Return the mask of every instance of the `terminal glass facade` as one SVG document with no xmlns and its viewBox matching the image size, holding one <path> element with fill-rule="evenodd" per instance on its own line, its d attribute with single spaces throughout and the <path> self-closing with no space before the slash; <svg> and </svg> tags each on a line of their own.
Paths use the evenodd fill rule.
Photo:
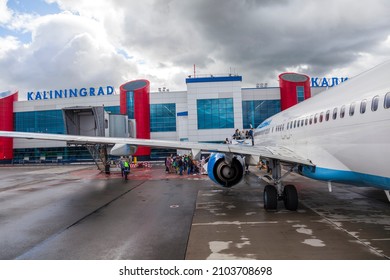
<svg viewBox="0 0 390 280">
<path fill-rule="evenodd" d="M 201 99 L 197 100 L 197 111 L 198 125 L 198 129 L 215 129 L 230 128 L 234 128 L 234 119 L 233 98 L 222 98 L 220 99 Z"/>
<path fill-rule="evenodd" d="M 134 119 L 134 92 L 132 91 L 128 91 L 127 94 L 126 104 L 127 108 L 127 114 L 129 119 Z"/>
<path fill-rule="evenodd" d="M 167 103 L 165 104 L 150 104 L 150 126 L 151 132 L 165 132 L 176 131 L 176 103 Z"/>
<path fill-rule="evenodd" d="M 14 114 L 14 125 L 15 131 L 26 132 L 48 133 L 63 134 L 65 133 L 65 130 L 63 117 L 62 110 L 48 110 L 44 111 L 20 112 Z"/>
<path fill-rule="evenodd" d="M 299 103 L 305 100 L 304 89 L 304 87 L 302 86 L 297 86 L 297 102 Z"/>
<path fill-rule="evenodd" d="M 249 129 L 251 124 L 255 128 L 266 119 L 271 116 L 279 112 L 280 112 L 280 100 L 253 100 L 249 101 L 242 101 L 243 127 L 245 129 Z"/>
<path fill-rule="evenodd" d="M 14 156 L 13 163 L 56 163 L 79 162 L 88 162 L 92 161 L 92 157 L 86 147 L 75 146 L 73 147 L 38 148 L 14 149 Z"/>
<path fill-rule="evenodd" d="M 108 112 L 110 114 L 116 114 L 116 115 L 120 114 L 120 106 L 105 106 L 104 108 L 106 112 Z"/>
</svg>

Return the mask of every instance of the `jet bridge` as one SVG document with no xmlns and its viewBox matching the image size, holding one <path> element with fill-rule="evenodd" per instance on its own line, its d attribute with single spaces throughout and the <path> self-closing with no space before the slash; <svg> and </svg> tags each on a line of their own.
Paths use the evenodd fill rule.
<svg viewBox="0 0 390 280">
<path fill-rule="evenodd" d="M 95 107 L 81 107 L 78 106 L 74 107 L 62 108 L 65 125 L 65 130 L 67 134 L 72 135 L 88 136 L 109 137 L 135 137 L 134 124 L 135 120 L 128 120 L 128 117 L 124 115 L 110 114 L 106 111 L 105 111 L 103 106 Z M 99 170 L 109 173 L 110 162 L 108 156 L 111 146 L 104 144 L 96 144 L 73 142 L 68 142 L 68 145 L 86 146 Z"/>
</svg>

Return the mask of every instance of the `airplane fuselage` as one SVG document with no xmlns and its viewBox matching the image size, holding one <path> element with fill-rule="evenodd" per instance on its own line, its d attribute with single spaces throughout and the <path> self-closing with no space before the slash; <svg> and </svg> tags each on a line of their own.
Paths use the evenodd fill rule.
<svg viewBox="0 0 390 280">
<path fill-rule="evenodd" d="M 310 168 L 303 168 L 299 171 L 302 175 L 316 179 L 327 181 L 351 183 L 358 185 L 369 185 L 381 188 L 385 190 L 390 190 L 390 81 L 390 63 L 385 63 L 352 79 L 333 89 L 326 91 L 284 111 L 266 120 L 255 131 L 255 145 L 274 146 L 281 146 L 293 151 L 304 158 L 310 159 L 316 166 L 314 171 Z"/>
</svg>

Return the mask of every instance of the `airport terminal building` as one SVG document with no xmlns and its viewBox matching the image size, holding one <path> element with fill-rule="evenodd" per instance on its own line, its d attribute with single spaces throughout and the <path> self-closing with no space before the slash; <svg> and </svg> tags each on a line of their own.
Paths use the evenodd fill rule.
<svg viewBox="0 0 390 280">
<path fill-rule="evenodd" d="M 252 126 L 256 127 L 265 119 L 329 87 L 345 80 L 332 78 L 316 80 L 305 75 L 293 73 L 282 73 L 279 77 L 279 87 L 266 87 L 260 85 L 254 88 L 242 88 L 242 76 L 232 74 L 220 76 L 190 76 L 186 79 L 187 91 L 171 91 L 162 89 L 157 92 L 150 92 L 149 80 L 136 80 L 121 85 L 119 93 L 115 92 L 114 87 L 105 85 L 97 87 L 73 88 L 30 92 L 26 93 L 26 100 L 18 101 L 18 93 L 8 92 L 0 93 L 0 130 L 31 132 L 100 136 L 133 137 L 151 139 L 221 143 L 232 135 L 236 129 L 248 129 Z M 91 160 L 90 151 L 81 145 L 70 145 L 66 142 L 0 138 L 0 163 L 12 163 L 44 161 L 62 161 L 73 162 Z M 160 159 L 173 151 L 159 149 L 139 148 L 136 155 L 142 158 Z M 76 124 L 77 131 L 71 129 Z"/>
</svg>

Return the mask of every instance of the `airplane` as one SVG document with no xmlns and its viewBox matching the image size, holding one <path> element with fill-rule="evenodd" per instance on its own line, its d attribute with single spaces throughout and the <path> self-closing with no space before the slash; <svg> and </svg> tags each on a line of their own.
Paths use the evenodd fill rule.
<svg viewBox="0 0 390 280">
<path fill-rule="evenodd" d="M 354 185 L 375 187 L 385 191 L 390 202 L 390 78 L 390 61 L 387 61 L 335 87 L 320 93 L 263 121 L 254 131 L 254 145 L 236 144 L 216 144 L 129 138 L 94 137 L 84 136 L 0 131 L 0 137 L 6 137 L 108 144 L 114 144 L 110 154 L 118 155 L 135 152 L 137 146 L 172 148 L 190 150 L 195 157 L 199 156 L 201 151 L 211 152 L 207 167 L 210 179 L 226 189 L 239 183 L 245 174 L 245 165 L 256 165 L 261 161 L 266 161 L 272 171 L 272 175 L 266 175 L 262 178 L 267 182 L 263 192 L 264 208 L 269 211 L 277 210 L 278 201 L 283 200 L 286 209 L 294 211 L 298 209 L 298 194 L 295 186 L 290 184 L 284 186 L 283 181 L 293 171 L 310 178 L 327 182 L 330 192 L 334 183 L 342 183 Z M 288 170 L 283 175 L 282 166 Z"/>
</svg>

